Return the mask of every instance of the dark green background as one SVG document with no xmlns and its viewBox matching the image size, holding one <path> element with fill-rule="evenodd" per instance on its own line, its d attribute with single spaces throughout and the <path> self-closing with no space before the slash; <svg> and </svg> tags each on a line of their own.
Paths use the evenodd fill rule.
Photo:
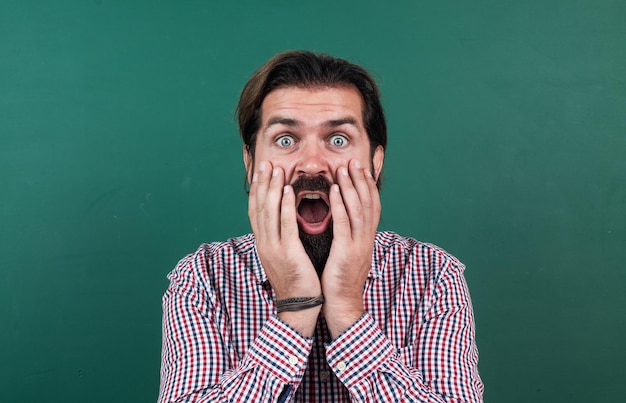
<svg viewBox="0 0 626 403">
<path fill-rule="evenodd" d="M 160 361 L 160 299 L 167 285 L 166 275 L 180 258 L 205 241 L 218 240 L 248 232 L 240 143 L 232 114 L 241 88 L 254 69 L 279 50 L 301 48 L 329 52 L 365 65 L 380 81 L 389 127 L 381 227 L 441 245 L 468 264 L 466 275 L 473 297 L 487 402 L 616 402 L 626 396 L 626 273 L 626 7 L 623 1 L 286 1 L 0 1 L 0 402 L 155 402 Z"/>
</svg>

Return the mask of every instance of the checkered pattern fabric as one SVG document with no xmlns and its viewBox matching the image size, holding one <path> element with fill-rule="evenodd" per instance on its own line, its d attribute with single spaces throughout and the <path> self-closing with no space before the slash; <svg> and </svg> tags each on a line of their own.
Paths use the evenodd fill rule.
<svg viewBox="0 0 626 403">
<path fill-rule="evenodd" d="M 389 232 L 378 232 L 376 238 L 371 270 L 364 289 L 365 314 L 345 332 L 332 341 L 321 313 L 313 337 L 305 338 L 276 316 L 275 299 L 256 252 L 254 236 L 250 234 L 223 242 L 201 245 L 196 252 L 185 257 L 168 276 L 170 284 L 163 298 L 163 346 L 159 402 L 422 402 L 482 402 L 483 386 L 477 368 L 478 360 L 472 307 L 461 263 L 440 248 Z"/>
</svg>

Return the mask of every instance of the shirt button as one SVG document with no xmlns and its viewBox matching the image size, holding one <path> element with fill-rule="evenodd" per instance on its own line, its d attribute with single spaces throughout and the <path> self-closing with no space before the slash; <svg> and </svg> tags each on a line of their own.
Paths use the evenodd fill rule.
<svg viewBox="0 0 626 403">
<path fill-rule="evenodd" d="M 330 375 L 328 371 L 320 371 L 319 377 L 320 375 L 320 380 L 323 382 L 327 382 L 329 379 Z"/>
<path fill-rule="evenodd" d="M 344 371 L 346 368 L 347 367 L 345 362 L 344 361 L 340 361 L 337 365 L 336 369 L 340 372 Z"/>
<path fill-rule="evenodd" d="M 288 360 L 291 365 L 296 365 L 298 362 L 298 358 L 295 356 L 291 355 Z"/>
</svg>

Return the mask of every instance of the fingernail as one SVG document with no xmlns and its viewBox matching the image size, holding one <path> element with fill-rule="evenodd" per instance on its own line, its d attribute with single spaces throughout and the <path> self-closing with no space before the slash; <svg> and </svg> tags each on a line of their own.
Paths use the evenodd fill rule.
<svg viewBox="0 0 626 403">
<path fill-rule="evenodd" d="M 340 190 L 338 185 L 337 184 L 333 184 L 331 187 L 331 190 L 337 193 L 339 193 Z"/>
<path fill-rule="evenodd" d="M 356 168 L 361 168 L 361 164 L 359 160 L 356 160 L 355 163 Z"/>
<path fill-rule="evenodd" d="M 258 171 L 260 172 L 264 172 L 266 168 L 266 166 L 265 162 L 260 162 L 258 167 Z"/>
<path fill-rule="evenodd" d="M 257 175 L 256 171 L 253 175 L 252 180 L 253 183 L 257 182 Z"/>
<path fill-rule="evenodd" d="M 348 176 L 348 172 L 347 168 L 343 167 L 341 167 L 340 170 L 341 174 L 345 176 Z"/>
<path fill-rule="evenodd" d="M 287 185 L 285 186 L 284 186 L 283 190 L 284 194 L 288 194 L 290 192 L 289 187 L 291 187 Z"/>
<path fill-rule="evenodd" d="M 278 168 L 274 168 L 272 172 L 272 176 L 274 177 L 278 176 Z"/>
</svg>

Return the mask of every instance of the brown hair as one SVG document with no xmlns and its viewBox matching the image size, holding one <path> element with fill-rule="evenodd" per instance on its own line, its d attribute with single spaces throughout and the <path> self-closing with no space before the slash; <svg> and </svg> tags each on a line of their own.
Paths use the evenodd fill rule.
<svg viewBox="0 0 626 403">
<path fill-rule="evenodd" d="M 354 86 L 359 92 L 364 103 L 363 114 L 363 120 L 370 142 L 370 153 L 372 157 L 378 146 L 386 147 L 387 138 L 385 117 L 381 103 L 379 90 L 373 78 L 361 67 L 343 59 L 307 51 L 287 51 L 273 57 L 255 72 L 242 90 L 236 112 L 241 137 L 251 157 L 254 157 L 256 138 L 261 123 L 260 108 L 265 97 L 272 91 L 281 87 L 299 87 L 304 88 Z"/>
</svg>

